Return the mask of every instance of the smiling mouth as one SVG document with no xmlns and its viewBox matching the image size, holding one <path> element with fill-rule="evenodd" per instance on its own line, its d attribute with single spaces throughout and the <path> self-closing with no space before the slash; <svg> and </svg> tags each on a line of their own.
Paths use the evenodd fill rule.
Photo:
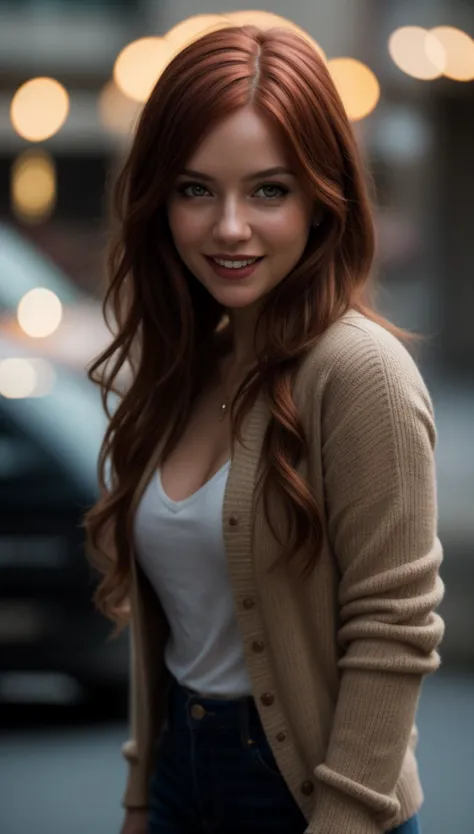
<svg viewBox="0 0 474 834">
<path fill-rule="evenodd" d="M 253 259 L 246 259 L 231 261 L 225 259 L 215 258 L 211 256 L 206 256 L 206 259 L 213 272 L 218 275 L 220 279 L 225 280 L 236 281 L 250 277 L 258 267 L 264 256 Z"/>
<path fill-rule="evenodd" d="M 263 256 L 240 258 L 233 258 L 231 259 L 212 256 L 204 256 L 210 261 L 218 266 L 229 269 L 242 269 L 253 265 L 262 260 Z"/>
</svg>

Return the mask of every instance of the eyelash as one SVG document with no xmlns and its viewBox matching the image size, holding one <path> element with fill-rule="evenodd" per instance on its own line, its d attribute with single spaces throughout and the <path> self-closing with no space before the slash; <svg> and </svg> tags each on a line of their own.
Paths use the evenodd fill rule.
<svg viewBox="0 0 474 834">
<path fill-rule="evenodd" d="M 266 202 L 270 202 L 285 198 L 289 192 L 289 188 L 283 185 L 275 183 L 264 183 L 256 189 L 258 191 L 264 188 L 278 189 L 281 193 L 279 195 L 272 197 L 261 198 Z M 195 195 L 185 194 L 186 190 L 193 187 L 197 187 L 206 191 L 209 191 L 206 187 L 197 182 L 187 182 L 178 187 L 178 192 L 184 199 L 198 199 L 204 195 Z"/>
</svg>

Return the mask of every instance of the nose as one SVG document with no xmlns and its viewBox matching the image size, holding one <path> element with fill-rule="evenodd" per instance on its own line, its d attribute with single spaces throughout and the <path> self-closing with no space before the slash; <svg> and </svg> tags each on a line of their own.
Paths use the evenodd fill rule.
<svg viewBox="0 0 474 834">
<path fill-rule="evenodd" d="M 236 203 L 232 202 L 221 206 L 219 210 L 219 215 L 215 223 L 213 230 L 213 237 L 215 242 L 225 243 L 230 245 L 249 240 L 252 234 L 250 226 L 246 217 L 244 209 Z"/>
</svg>

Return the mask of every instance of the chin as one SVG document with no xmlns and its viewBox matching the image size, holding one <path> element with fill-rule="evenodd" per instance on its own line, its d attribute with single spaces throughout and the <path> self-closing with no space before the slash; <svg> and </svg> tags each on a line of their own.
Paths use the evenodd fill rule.
<svg viewBox="0 0 474 834">
<path fill-rule="evenodd" d="M 256 305 L 260 301 L 263 296 L 260 294 L 249 293 L 245 294 L 241 292 L 236 292 L 235 289 L 227 292 L 211 293 L 217 302 L 226 308 L 231 309 L 242 309 Z"/>
</svg>

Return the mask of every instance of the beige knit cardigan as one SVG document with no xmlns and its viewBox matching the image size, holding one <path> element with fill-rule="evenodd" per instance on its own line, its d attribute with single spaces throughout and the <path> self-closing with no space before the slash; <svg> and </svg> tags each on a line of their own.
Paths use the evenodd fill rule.
<svg viewBox="0 0 474 834">
<path fill-rule="evenodd" d="M 294 394 L 309 444 L 309 453 L 297 469 L 307 481 L 323 515 L 324 545 L 316 570 L 304 581 L 294 566 L 268 573 L 277 553 L 276 544 L 254 489 L 262 466 L 261 447 L 270 412 L 262 393 L 244 423 L 243 444 L 236 444 L 226 488 L 222 519 L 226 552 L 244 650 L 261 719 L 282 774 L 308 822 L 309 834 L 381 834 L 411 817 L 421 805 L 423 796 L 415 760 L 416 730 L 414 723 L 423 677 L 438 668 L 443 622 L 435 611 L 444 591 L 438 572 L 443 552 L 437 536 L 437 505 L 434 458 L 435 430 L 431 400 L 417 367 L 405 348 L 391 334 L 352 309 L 330 328 L 307 357 L 297 377 Z M 122 748 L 130 766 L 124 806 L 146 808 L 156 740 L 163 722 L 168 676 L 162 659 L 169 629 L 157 598 L 134 559 L 131 601 L 132 667 L 131 739 Z M 158 447 L 136 493 L 136 505 L 159 460 Z M 285 512 L 274 502 L 271 516 L 282 534 L 285 530 Z M 264 642 L 264 652 L 252 650 L 255 641 Z"/>
</svg>

